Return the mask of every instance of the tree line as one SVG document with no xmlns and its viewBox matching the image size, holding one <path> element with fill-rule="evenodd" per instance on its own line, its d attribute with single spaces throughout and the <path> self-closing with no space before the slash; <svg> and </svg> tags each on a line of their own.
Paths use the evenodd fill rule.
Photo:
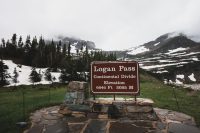
<svg viewBox="0 0 200 133">
<path fill-rule="evenodd" d="M 38 38 L 36 37 L 31 38 L 29 34 L 23 42 L 22 36 L 17 37 L 17 34 L 13 34 L 11 38 L 5 41 L 4 37 L 1 41 L 0 46 L 0 55 L 1 59 L 0 64 L 0 84 L 5 84 L 6 76 L 6 68 L 3 64 L 3 59 L 10 59 L 17 63 L 25 65 L 32 66 L 33 67 L 32 71 L 30 75 L 30 80 L 39 81 L 37 77 L 33 77 L 39 73 L 35 69 L 36 67 L 43 68 L 48 68 L 48 72 L 57 71 L 61 71 L 60 81 L 64 82 L 72 80 L 86 80 L 86 76 L 81 76 L 81 72 L 90 72 L 90 63 L 93 61 L 111 61 L 116 60 L 116 55 L 113 53 L 107 54 L 99 50 L 98 51 L 94 50 L 89 50 L 86 42 L 83 41 L 80 49 L 76 48 L 76 53 L 72 53 L 71 49 L 74 42 L 67 41 L 69 42 L 57 41 L 52 40 L 47 42 L 42 36 Z"/>
</svg>

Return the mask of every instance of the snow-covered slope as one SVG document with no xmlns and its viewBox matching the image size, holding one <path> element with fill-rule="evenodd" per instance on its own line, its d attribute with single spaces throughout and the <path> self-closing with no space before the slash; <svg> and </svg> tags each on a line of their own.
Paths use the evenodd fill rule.
<svg viewBox="0 0 200 133">
<path fill-rule="evenodd" d="M 196 42 L 195 42 L 187 37 L 187 36 L 180 34 L 170 35 L 172 34 L 166 34 L 159 37 L 153 41 L 146 43 L 135 48 L 131 48 L 131 53 L 129 50 L 126 54 L 126 59 L 131 60 L 135 60 L 139 62 L 141 68 L 151 72 L 156 76 L 157 76 L 166 83 L 187 84 L 200 83 L 200 43 Z M 138 52 L 134 52 L 134 50 L 136 50 L 139 49 Z M 133 53 L 137 53 L 138 54 L 133 54 Z"/>
<path fill-rule="evenodd" d="M 128 54 L 133 55 L 139 54 L 142 53 L 149 51 L 149 49 L 148 49 L 143 46 L 139 46 L 137 47 L 131 48 L 128 53 Z"/>
<path fill-rule="evenodd" d="M 3 60 L 4 64 L 8 66 L 8 67 L 7 71 L 10 76 L 8 79 L 8 80 L 10 84 L 7 86 L 14 86 L 15 84 L 12 80 L 14 69 L 16 68 L 17 71 L 19 75 L 18 79 L 18 83 L 15 85 L 28 85 L 32 84 L 29 78 L 30 72 L 31 74 L 32 67 L 30 67 L 28 66 L 15 64 L 12 60 Z M 47 68 L 36 68 L 37 73 L 38 72 L 40 71 L 42 75 L 42 79 L 41 82 L 34 83 L 37 84 L 49 84 L 49 81 L 46 81 L 44 78 L 44 74 Z M 52 76 L 55 77 L 55 81 L 53 82 L 59 82 L 59 78 L 60 74 L 59 72 L 51 72 Z"/>
</svg>

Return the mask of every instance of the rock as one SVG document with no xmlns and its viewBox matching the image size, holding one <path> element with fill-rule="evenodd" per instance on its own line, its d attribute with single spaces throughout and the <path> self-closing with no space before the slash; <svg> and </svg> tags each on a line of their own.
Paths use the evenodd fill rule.
<svg viewBox="0 0 200 133">
<path fill-rule="evenodd" d="M 109 133 L 134 133 L 132 132 L 137 133 L 144 133 L 148 130 L 142 127 L 138 127 L 132 124 L 128 123 L 113 122 L 110 123 Z"/>
<path fill-rule="evenodd" d="M 43 119 L 50 120 L 57 120 L 61 118 L 55 115 L 48 114 L 44 114 L 42 115 Z"/>
<path fill-rule="evenodd" d="M 98 118 L 98 114 L 96 113 L 89 112 L 88 114 L 87 112 L 87 118 L 94 119 Z"/>
<path fill-rule="evenodd" d="M 125 103 L 117 102 L 113 102 L 113 105 L 115 105 L 120 113 L 120 114 L 125 115 L 126 113 L 126 105 L 123 104 Z"/>
<path fill-rule="evenodd" d="M 108 119 L 108 114 L 99 114 L 98 117 L 100 119 Z"/>
<path fill-rule="evenodd" d="M 134 105 L 136 106 L 127 106 L 127 112 L 130 113 L 135 113 L 142 112 L 147 113 L 152 111 L 153 110 L 152 106 L 140 106 Z"/>
<path fill-rule="evenodd" d="M 95 112 L 101 112 L 102 108 L 103 105 L 101 104 L 94 103 L 92 107 L 92 111 Z"/>
<path fill-rule="evenodd" d="M 115 119 L 120 117 L 121 115 L 121 114 L 118 109 L 115 105 L 110 105 L 108 109 L 108 117 L 110 118 L 114 118 Z"/>
<path fill-rule="evenodd" d="M 25 133 L 42 133 L 43 129 L 44 126 L 40 124 L 38 125 L 36 125 L 34 126 Z"/>
<path fill-rule="evenodd" d="M 68 124 L 71 123 L 69 124 L 74 123 L 84 123 L 89 119 L 85 117 L 76 117 L 70 116 L 66 118 L 66 121 Z"/>
<path fill-rule="evenodd" d="M 193 118 L 192 117 L 185 114 L 173 111 L 170 111 L 168 115 L 167 114 L 167 119 L 169 119 L 173 121 L 178 121 L 182 122 L 187 121 L 193 121 Z"/>
<path fill-rule="evenodd" d="M 67 126 L 65 122 L 61 121 L 58 122 L 52 125 L 47 125 L 45 129 L 46 129 L 45 132 L 46 133 L 65 133 L 69 132 Z"/>
<path fill-rule="evenodd" d="M 147 121 L 141 120 L 143 121 L 137 120 L 139 121 L 135 121 L 131 123 L 138 127 L 142 127 L 149 128 L 153 129 L 153 126 L 152 121 Z"/>
<path fill-rule="evenodd" d="M 153 121 L 158 120 L 158 118 L 155 113 L 145 113 L 141 112 L 143 113 L 139 112 L 141 113 L 128 113 L 127 112 L 126 117 L 128 117 L 133 120 L 149 120 Z"/>
<path fill-rule="evenodd" d="M 106 133 L 106 130 L 107 120 L 91 120 L 88 124 L 86 128 L 83 133 Z"/>
<path fill-rule="evenodd" d="M 85 125 L 84 123 L 74 123 L 72 124 L 68 124 L 69 128 L 69 132 L 72 133 L 80 133 Z"/>
<path fill-rule="evenodd" d="M 167 123 L 158 122 L 156 125 L 158 129 L 163 130 L 165 129 L 167 125 L 165 124 Z"/>
<path fill-rule="evenodd" d="M 71 92 L 69 91 L 67 92 L 66 93 L 65 98 L 64 102 L 65 100 L 65 104 L 82 104 L 84 102 L 85 96 L 84 92 L 82 91 L 75 91 Z"/>
<path fill-rule="evenodd" d="M 87 87 L 87 82 L 73 81 L 71 81 L 68 86 L 68 90 L 70 91 L 73 90 L 71 91 L 80 90 L 85 90 Z"/>
<path fill-rule="evenodd" d="M 84 112 L 73 111 L 72 114 L 72 116 L 77 117 L 86 117 L 86 113 Z"/>
<path fill-rule="evenodd" d="M 90 112 L 91 110 L 90 106 L 89 105 L 79 104 L 69 104 L 67 105 L 68 109 L 69 109 L 73 111 L 84 112 Z"/>
<path fill-rule="evenodd" d="M 107 113 L 108 111 L 109 105 L 103 105 L 101 109 L 101 113 Z"/>
<path fill-rule="evenodd" d="M 63 115 L 65 115 L 69 116 L 73 113 L 72 112 L 69 108 L 68 110 L 68 107 L 63 108 L 65 109 L 61 109 L 57 112 Z"/>
<path fill-rule="evenodd" d="M 169 130 L 168 128 L 169 131 L 167 132 L 178 133 L 200 133 L 200 129 L 196 127 L 183 124 L 179 123 L 169 123 Z"/>
</svg>

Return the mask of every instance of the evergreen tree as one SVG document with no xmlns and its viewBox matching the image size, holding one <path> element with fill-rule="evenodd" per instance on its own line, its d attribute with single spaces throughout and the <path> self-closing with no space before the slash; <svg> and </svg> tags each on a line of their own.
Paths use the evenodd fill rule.
<svg viewBox="0 0 200 133">
<path fill-rule="evenodd" d="M 45 51 L 45 42 L 43 38 L 42 39 L 42 35 L 39 40 L 39 42 L 37 50 L 38 52 L 37 53 L 36 60 L 39 67 L 46 67 Z"/>
<path fill-rule="evenodd" d="M 18 47 L 21 48 L 22 48 L 24 44 L 23 45 L 22 37 L 21 35 L 18 41 Z"/>
<path fill-rule="evenodd" d="M 62 71 L 61 69 L 61 73 L 59 79 L 62 83 L 66 83 L 64 82 L 69 81 L 69 75 L 64 68 Z"/>
<path fill-rule="evenodd" d="M 29 76 L 30 81 L 34 84 L 36 82 L 40 82 L 42 77 L 40 73 L 37 72 L 35 67 L 33 67 L 30 75 Z"/>
<path fill-rule="evenodd" d="M 38 38 L 34 37 L 31 44 L 30 53 L 30 58 L 32 62 L 31 61 L 31 65 L 38 66 L 38 62 L 36 58 L 35 59 L 37 52 L 37 48 L 38 44 L 37 39 Z"/>
<path fill-rule="evenodd" d="M 47 69 L 45 72 L 45 77 L 44 78 L 48 81 L 52 82 L 53 80 L 53 78 L 50 72 L 50 69 Z"/>
<path fill-rule="evenodd" d="M 8 75 L 7 72 L 6 67 L 3 62 L 3 60 L 0 60 L 0 86 L 2 86 L 8 84 L 6 79 Z"/>
<path fill-rule="evenodd" d="M 63 44 L 63 50 L 62 53 L 64 58 L 66 55 L 66 49 L 67 51 L 66 46 L 66 44 Z"/>
<path fill-rule="evenodd" d="M 16 84 L 18 81 L 18 77 L 19 75 L 16 69 L 16 67 L 13 72 L 13 82 Z"/>
<path fill-rule="evenodd" d="M 68 50 L 67 51 L 68 53 L 68 57 L 72 56 L 70 55 L 71 53 L 71 43 L 69 41 L 68 46 Z"/>
<path fill-rule="evenodd" d="M 31 51 L 30 53 L 31 49 L 31 43 L 30 36 L 27 36 L 25 43 L 24 50 L 24 58 L 23 58 L 25 66 L 26 65 L 31 65 L 32 62 L 31 57 Z"/>
<path fill-rule="evenodd" d="M 60 40 L 58 44 L 57 45 L 57 49 L 56 51 L 59 55 L 61 51 L 62 42 Z"/>
<path fill-rule="evenodd" d="M 2 48 L 5 48 L 6 47 L 6 43 L 4 38 L 2 38 L 1 42 L 2 40 Z"/>
</svg>

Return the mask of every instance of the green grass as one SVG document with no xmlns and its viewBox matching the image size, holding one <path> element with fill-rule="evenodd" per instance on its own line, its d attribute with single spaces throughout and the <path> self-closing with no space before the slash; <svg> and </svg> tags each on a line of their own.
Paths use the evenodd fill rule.
<svg viewBox="0 0 200 133">
<path fill-rule="evenodd" d="M 38 85 L 34 88 L 31 86 L 21 86 L 16 89 L 11 88 L 13 87 L 5 88 L 0 88 L 0 123 L 1 127 L 0 129 L 0 133 L 16 133 L 23 132 L 14 124 L 19 121 L 23 121 L 23 97 L 22 93 L 24 89 L 25 103 L 25 117 L 27 122 L 31 112 L 39 108 L 54 105 L 58 105 L 63 102 L 66 89 L 66 85 L 57 86 L 57 88 L 51 88 L 51 98 L 49 103 L 49 85 Z M 178 111 L 185 113 L 194 117 L 199 127 L 200 125 L 200 92 L 189 91 L 189 90 L 178 87 L 174 87 L 175 92 L 177 97 L 180 108 L 180 111 L 177 106 L 173 91 L 173 86 L 168 86 L 163 84 L 163 83 L 147 74 L 143 72 L 140 76 L 141 80 L 140 87 L 141 91 L 139 97 L 150 98 L 155 102 L 155 107 L 163 108 Z M 131 96 L 126 96 L 129 97 Z"/>
<path fill-rule="evenodd" d="M 64 96 L 66 91 L 66 87 L 62 86 L 58 88 L 51 88 L 50 94 L 50 101 L 49 98 L 49 91 L 48 86 L 41 86 L 41 85 L 34 88 L 30 86 L 25 86 L 17 87 L 14 91 L 10 88 L 4 88 L 0 90 L 0 124 L 1 128 L 0 129 L 0 133 L 17 133 L 22 132 L 22 130 L 16 126 L 16 122 L 23 121 L 24 121 L 23 112 L 23 93 L 24 91 L 25 111 L 25 119 L 27 122 L 30 114 L 30 113 L 39 108 L 41 108 L 47 106 L 55 105 L 59 104 L 63 102 Z"/>
<path fill-rule="evenodd" d="M 196 122 L 199 127 L 200 125 L 200 92 L 198 91 L 193 91 L 179 87 L 171 86 L 164 85 L 164 84 L 156 79 L 149 76 L 150 75 L 143 74 L 145 75 L 141 75 L 141 92 L 140 97 L 147 98 L 152 98 L 155 103 L 155 107 L 163 108 L 172 110 L 179 111 L 194 117 Z M 179 107 L 178 109 L 177 103 L 173 92 L 173 88 L 177 99 Z"/>
</svg>

